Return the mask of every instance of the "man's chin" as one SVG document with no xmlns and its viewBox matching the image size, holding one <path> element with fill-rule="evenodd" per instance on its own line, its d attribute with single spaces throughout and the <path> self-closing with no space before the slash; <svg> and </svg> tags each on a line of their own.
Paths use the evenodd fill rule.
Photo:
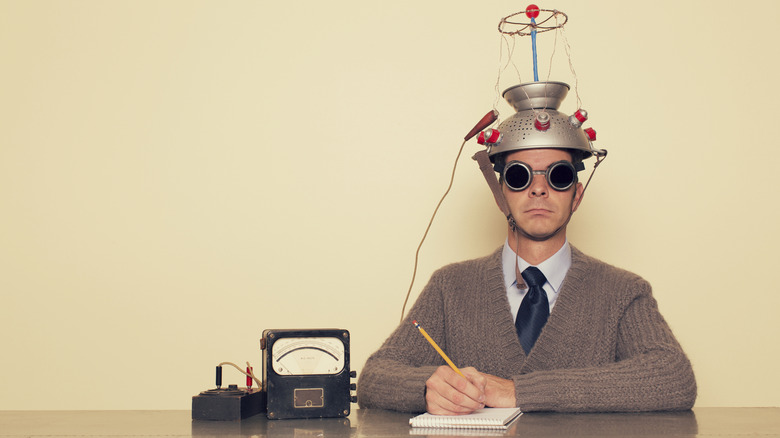
<svg viewBox="0 0 780 438">
<path fill-rule="evenodd" d="M 545 241 L 550 239 L 556 236 L 561 232 L 561 228 L 549 227 L 524 227 L 520 225 L 517 227 L 520 229 L 521 233 L 525 237 L 535 241 Z"/>
</svg>

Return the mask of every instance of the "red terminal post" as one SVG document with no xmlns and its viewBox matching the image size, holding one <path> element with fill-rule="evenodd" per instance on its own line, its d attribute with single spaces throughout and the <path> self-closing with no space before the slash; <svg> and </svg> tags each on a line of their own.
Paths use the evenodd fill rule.
<svg viewBox="0 0 780 438">
<path fill-rule="evenodd" d="M 545 131 L 549 129 L 551 123 L 549 114 L 545 112 L 537 113 L 536 119 L 534 123 L 535 128 L 540 131 Z"/>
<path fill-rule="evenodd" d="M 584 129 L 584 131 L 590 141 L 595 141 L 596 139 L 596 131 L 592 128 L 586 128 L 588 129 Z"/>
<path fill-rule="evenodd" d="M 578 109 L 572 116 L 568 119 L 573 127 L 578 128 L 588 119 L 588 114 L 586 110 L 582 109 Z"/>
<path fill-rule="evenodd" d="M 501 141 L 502 135 L 497 129 L 491 129 L 493 128 L 480 132 L 477 142 L 481 145 L 494 145 Z"/>
<path fill-rule="evenodd" d="M 247 367 L 246 370 L 247 374 L 249 374 L 246 378 L 246 385 L 249 390 L 252 386 L 252 382 L 253 380 L 251 376 L 253 368 L 251 367 Z"/>
</svg>

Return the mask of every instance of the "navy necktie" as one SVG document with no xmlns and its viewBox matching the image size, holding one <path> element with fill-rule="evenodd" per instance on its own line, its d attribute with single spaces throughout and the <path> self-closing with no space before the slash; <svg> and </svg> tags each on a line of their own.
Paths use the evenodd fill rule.
<svg viewBox="0 0 780 438">
<path fill-rule="evenodd" d="M 519 339 L 524 350 L 527 356 L 529 354 L 541 331 L 549 316 L 549 305 L 546 293 L 542 288 L 547 279 L 544 275 L 537 267 L 528 267 L 521 275 L 529 287 L 529 289 L 522 302 L 518 311 L 515 324 Z"/>
</svg>

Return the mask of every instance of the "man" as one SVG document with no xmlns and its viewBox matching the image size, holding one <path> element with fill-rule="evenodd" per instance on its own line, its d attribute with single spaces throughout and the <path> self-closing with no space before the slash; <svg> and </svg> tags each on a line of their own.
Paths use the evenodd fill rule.
<svg viewBox="0 0 780 438">
<path fill-rule="evenodd" d="M 534 98 L 545 98 L 566 84 L 556 83 L 523 84 L 510 102 L 519 111 L 498 128 L 504 138 L 487 142 L 491 159 L 500 175 L 500 194 L 496 194 L 497 202 L 508 210 L 508 236 L 504 246 L 487 257 L 448 265 L 435 273 L 404 321 L 365 364 L 357 386 L 360 406 L 449 415 L 466 414 L 483 407 L 519 407 L 524 411 L 637 411 L 690 409 L 696 398 L 696 385 L 690 363 L 657 308 L 648 283 L 636 275 L 588 257 L 567 242 L 566 226 L 582 200 L 584 188 L 575 175 L 581 159 L 596 153 L 577 125 L 556 111 L 562 97 L 556 102 L 534 103 Z M 464 373 L 465 379 L 449 367 L 412 325 L 416 319 Z M 535 131 L 514 128 L 552 119 L 552 126 L 537 126 Z"/>
</svg>

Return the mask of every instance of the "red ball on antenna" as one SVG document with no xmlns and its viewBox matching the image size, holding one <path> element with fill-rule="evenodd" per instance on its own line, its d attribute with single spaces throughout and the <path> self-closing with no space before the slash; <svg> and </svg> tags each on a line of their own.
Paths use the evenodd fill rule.
<svg viewBox="0 0 780 438">
<path fill-rule="evenodd" d="M 534 19 L 538 17 L 540 12 L 539 7 L 534 4 L 530 4 L 526 9 L 525 13 L 529 18 Z"/>
</svg>

